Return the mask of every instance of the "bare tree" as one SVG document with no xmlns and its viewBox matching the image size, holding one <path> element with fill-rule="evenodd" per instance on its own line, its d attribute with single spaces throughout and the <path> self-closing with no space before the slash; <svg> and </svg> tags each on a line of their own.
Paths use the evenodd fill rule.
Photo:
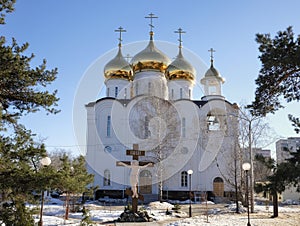
<svg viewBox="0 0 300 226">
<path fill-rule="evenodd" d="M 240 107 L 239 110 L 239 114 L 238 116 L 240 124 L 239 125 L 240 133 L 239 140 L 242 150 L 247 150 L 244 154 L 244 159 L 249 162 L 251 166 L 250 173 L 250 193 L 251 213 L 255 212 L 254 211 L 254 195 L 255 175 L 254 173 L 255 169 L 254 160 L 255 155 L 254 150 L 258 147 L 266 147 L 267 145 L 272 143 L 278 138 L 275 133 L 270 127 L 266 120 L 261 116 L 253 116 L 250 111 L 244 107 Z"/>
<path fill-rule="evenodd" d="M 146 159 L 155 162 L 155 173 L 158 178 L 159 200 L 162 201 L 163 191 L 163 187 L 165 166 L 163 160 L 172 154 L 176 146 L 178 145 L 180 136 L 180 124 L 181 122 L 176 109 L 171 102 L 152 96 L 145 96 L 142 101 L 137 102 L 131 111 L 130 116 L 130 126 L 135 135 L 141 139 L 144 139 L 146 144 L 148 142 L 149 149 L 147 151 Z"/>
</svg>

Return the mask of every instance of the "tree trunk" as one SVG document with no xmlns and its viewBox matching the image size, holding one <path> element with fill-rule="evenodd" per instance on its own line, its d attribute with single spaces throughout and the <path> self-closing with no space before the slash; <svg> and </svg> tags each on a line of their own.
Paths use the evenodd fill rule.
<svg viewBox="0 0 300 226">
<path fill-rule="evenodd" d="M 271 192 L 274 194 L 272 194 L 273 200 L 273 215 L 272 217 L 274 218 L 278 217 L 278 195 L 276 191 Z"/>
<path fill-rule="evenodd" d="M 68 193 L 66 193 L 66 198 L 65 202 L 66 206 L 65 216 L 65 220 L 68 220 L 69 212 L 69 204 L 70 194 Z"/>
<path fill-rule="evenodd" d="M 236 206 L 236 213 L 239 213 L 239 208 L 238 195 L 238 191 L 237 176 L 237 161 L 236 157 L 238 156 L 235 156 L 235 162 L 234 160 L 235 168 L 234 176 L 235 184 L 235 190 Z"/>
</svg>

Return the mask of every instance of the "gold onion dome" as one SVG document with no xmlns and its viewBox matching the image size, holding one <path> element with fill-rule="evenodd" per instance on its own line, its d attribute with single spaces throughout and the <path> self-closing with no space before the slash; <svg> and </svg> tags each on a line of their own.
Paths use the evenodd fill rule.
<svg viewBox="0 0 300 226">
<path fill-rule="evenodd" d="M 104 70 L 104 75 L 106 80 L 113 79 L 120 79 L 131 80 L 132 78 L 132 69 L 130 65 L 124 58 L 122 54 L 121 47 L 121 45 L 119 45 L 119 49 L 117 55 L 110 61 L 105 65 Z"/>
<path fill-rule="evenodd" d="M 131 61 L 131 64 L 134 72 L 139 72 L 143 71 L 156 70 L 164 73 L 165 72 L 167 67 L 170 62 L 170 60 L 165 54 L 155 47 L 153 39 L 153 33 L 151 30 L 150 35 L 150 40 L 146 48 L 134 56 Z"/>
<path fill-rule="evenodd" d="M 168 66 L 167 71 L 167 78 L 170 80 L 182 79 L 187 80 L 194 82 L 196 72 L 193 66 L 187 61 L 184 58 L 180 46 L 179 51 L 179 52 L 175 60 Z"/>
</svg>

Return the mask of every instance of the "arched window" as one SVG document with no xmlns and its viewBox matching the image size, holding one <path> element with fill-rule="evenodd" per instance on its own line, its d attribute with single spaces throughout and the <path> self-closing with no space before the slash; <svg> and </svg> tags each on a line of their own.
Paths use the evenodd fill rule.
<svg viewBox="0 0 300 226">
<path fill-rule="evenodd" d="M 181 186 L 183 187 L 187 187 L 188 183 L 187 179 L 188 181 L 188 175 L 187 171 L 183 171 L 182 173 L 181 171 Z"/>
<path fill-rule="evenodd" d="M 213 131 L 221 130 L 220 129 L 220 122 L 217 114 L 211 113 L 212 112 L 208 113 L 207 118 L 207 126 L 208 130 Z"/>
<path fill-rule="evenodd" d="M 111 116 L 107 116 L 107 137 L 110 137 L 111 135 Z"/>
<path fill-rule="evenodd" d="M 110 186 L 111 185 L 110 172 L 107 168 L 104 172 L 104 176 L 103 180 L 104 178 L 103 182 L 103 186 Z"/>
<path fill-rule="evenodd" d="M 181 124 L 182 128 L 182 137 L 185 138 L 186 136 L 186 119 L 184 116 L 182 119 L 182 126 Z"/>
<path fill-rule="evenodd" d="M 124 91 L 124 99 L 127 99 L 127 88 L 125 88 Z"/>
<path fill-rule="evenodd" d="M 144 124 L 145 129 L 144 134 L 145 134 L 144 138 L 148 138 L 149 136 L 149 117 L 147 116 L 145 116 L 145 126 Z"/>
<path fill-rule="evenodd" d="M 110 93 L 109 95 L 109 90 L 111 89 L 107 88 L 106 92 L 106 96 L 109 97 Z"/>
<path fill-rule="evenodd" d="M 151 92 L 151 83 L 149 81 L 148 86 L 148 94 L 152 93 Z"/>
<path fill-rule="evenodd" d="M 184 98 L 183 97 L 183 90 L 184 89 L 180 88 L 180 99 Z"/>
<path fill-rule="evenodd" d="M 138 95 L 138 83 L 136 83 L 135 86 L 135 94 Z"/>
<path fill-rule="evenodd" d="M 174 97 L 174 89 L 172 89 L 171 92 L 171 98 L 173 101 Z"/>
<path fill-rule="evenodd" d="M 118 87 L 115 87 L 115 98 L 117 98 L 118 94 L 119 90 L 118 92 Z"/>
<path fill-rule="evenodd" d="M 215 86 L 209 86 L 209 95 L 217 95 L 217 87 Z"/>
<path fill-rule="evenodd" d="M 189 89 L 189 99 L 191 99 L 191 89 Z"/>
</svg>

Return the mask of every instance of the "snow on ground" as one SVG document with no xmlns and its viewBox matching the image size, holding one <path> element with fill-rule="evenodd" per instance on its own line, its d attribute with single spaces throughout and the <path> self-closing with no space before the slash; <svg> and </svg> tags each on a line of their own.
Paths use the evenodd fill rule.
<svg viewBox="0 0 300 226">
<path fill-rule="evenodd" d="M 153 209 L 167 210 L 168 209 L 170 210 L 175 206 L 167 202 L 161 202 L 157 201 L 155 202 L 151 202 L 149 205 L 150 208 Z"/>
<path fill-rule="evenodd" d="M 185 226 L 199 225 L 216 226 L 232 226 L 247 225 L 247 213 L 245 208 L 241 208 L 241 214 L 235 214 L 235 205 L 233 204 L 225 206 L 215 206 L 211 202 L 208 211 L 208 215 L 204 215 L 202 214 L 188 219 L 186 208 L 184 213 L 176 213 L 171 209 L 175 206 L 166 202 L 153 202 L 144 207 L 155 221 L 149 225 Z M 295 226 L 300 225 L 300 205 L 295 205 L 283 206 L 279 207 L 279 217 L 274 219 L 270 218 L 272 214 L 272 206 L 267 207 L 264 205 L 255 205 L 255 213 L 250 215 L 251 225 L 254 226 Z M 82 214 L 81 212 L 69 214 L 69 220 L 64 221 L 65 208 L 60 200 L 50 200 L 44 205 L 43 224 L 45 226 L 58 226 L 62 225 L 77 226 L 79 225 L 82 218 Z M 94 221 L 96 225 L 104 224 L 106 222 L 114 222 L 120 215 L 123 212 L 124 206 L 104 206 L 99 204 L 99 202 L 95 202 L 84 205 L 89 211 L 90 219 Z M 206 204 L 194 204 L 193 208 L 199 207 L 204 208 Z M 172 215 L 166 215 L 166 210 L 172 211 Z M 39 216 L 35 216 L 35 222 L 39 222 Z M 117 223 L 114 225 L 123 225 L 118 223 Z M 185 204 L 185 208 L 189 207 Z M 197 215 L 196 213 L 192 215 Z"/>
<path fill-rule="evenodd" d="M 237 214 L 235 212 L 235 205 L 229 205 L 228 208 L 229 211 L 224 210 L 214 211 L 215 209 L 210 209 L 210 214 L 206 215 L 196 216 L 191 218 L 187 218 L 180 220 L 175 221 L 164 225 L 169 226 L 190 226 L 194 225 L 221 226 L 234 226 L 247 225 L 248 219 L 247 213 Z M 250 214 L 250 222 L 251 226 L 300 226 L 300 206 L 289 206 L 279 207 L 279 218 L 271 218 L 272 214 L 272 210 L 273 206 L 257 205 L 253 214 Z"/>
</svg>

